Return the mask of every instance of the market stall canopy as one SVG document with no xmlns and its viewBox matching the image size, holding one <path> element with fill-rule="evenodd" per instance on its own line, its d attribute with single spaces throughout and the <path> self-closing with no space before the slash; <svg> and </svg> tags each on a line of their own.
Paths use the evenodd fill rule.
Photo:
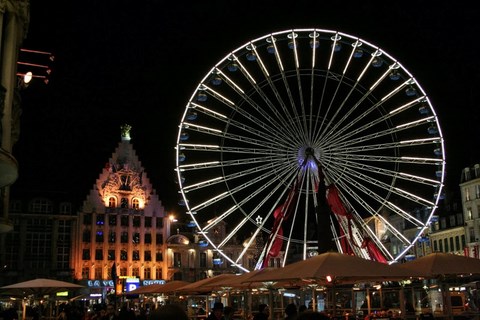
<svg viewBox="0 0 480 320">
<path fill-rule="evenodd" d="M 398 265 L 398 268 L 406 270 L 412 273 L 417 277 L 432 278 L 443 276 L 459 276 L 480 275 L 480 259 L 458 255 L 443 253 L 432 253 L 425 256 Z"/>
<path fill-rule="evenodd" d="M 140 287 L 135 290 L 132 291 L 128 294 L 158 294 L 173 293 L 178 289 L 182 287 L 190 284 L 190 282 L 177 280 L 173 280 L 175 281 L 171 281 L 164 284 L 154 284 Z"/>
<path fill-rule="evenodd" d="M 185 286 L 178 288 L 177 292 L 191 294 L 207 292 L 215 290 L 219 290 L 225 287 L 224 281 L 237 276 L 234 274 L 221 274 L 216 276 L 208 278 L 203 279 L 189 284 Z"/>
<path fill-rule="evenodd" d="M 84 286 L 68 282 L 60 281 L 52 279 L 47 279 L 39 278 L 37 279 L 31 280 L 0 287 L 0 292 L 5 292 L 12 295 L 27 295 L 32 294 L 43 295 L 50 294 L 73 289 L 83 288 Z"/>
<path fill-rule="evenodd" d="M 299 284 L 307 282 L 322 284 L 334 283 L 341 284 L 351 284 L 360 282 L 387 281 L 392 281 L 410 278 L 415 274 L 409 270 L 396 267 L 355 256 L 343 254 L 336 252 L 328 252 L 304 260 L 293 263 L 266 273 L 259 273 L 246 280 L 246 282 L 289 281 L 292 285 L 296 280 Z"/>
</svg>

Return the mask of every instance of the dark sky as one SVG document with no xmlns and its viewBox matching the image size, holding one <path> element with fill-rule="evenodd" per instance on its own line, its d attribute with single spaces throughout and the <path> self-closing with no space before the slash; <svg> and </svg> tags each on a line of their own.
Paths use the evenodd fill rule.
<svg viewBox="0 0 480 320">
<path fill-rule="evenodd" d="M 480 11 L 467 1 L 418 1 L 407 3 L 400 1 L 284 1 L 275 0 L 181 1 L 139 0 L 71 1 L 32 0 L 31 5 L 31 20 L 24 48 L 53 52 L 56 58 L 49 85 L 34 83 L 22 92 L 23 106 L 21 137 L 13 151 L 20 164 L 20 177 L 14 188 L 55 188 L 71 191 L 83 201 L 120 139 L 120 124 L 132 124 L 132 141 L 152 183 L 167 209 L 175 208 L 178 198 L 174 175 L 176 133 L 183 111 L 196 86 L 213 65 L 231 51 L 250 40 L 272 32 L 295 28 L 316 28 L 336 30 L 357 36 L 379 46 L 400 61 L 417 79 L 429 96 L 437 112 L 446 141 L 447 163 L 447 185 L 458 187 L 461 169 L 480 161 L 480 141 L 478 137 L 480 76 L 478 35 Z"/>
</svg>

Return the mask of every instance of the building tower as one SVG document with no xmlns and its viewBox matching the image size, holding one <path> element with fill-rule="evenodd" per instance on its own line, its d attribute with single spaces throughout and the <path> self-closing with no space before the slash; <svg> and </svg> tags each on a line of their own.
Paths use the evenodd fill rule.
<svg viewBox="0 0 480 320">
<path fill-rule="evenodd" d="M 103 292 L 107 291 L 106 287 L 112 286 L 112 265 L 116 266 L 115 270 L 119 279 L 137 278 L 145 284 L 152 280 L 169 280 L 168 267 L 165 254 L 167 250 L 166 243 L 169 233 L 170 223 L 163 206 L 151 184 L 134 150 L 131 142 L 129 125 L 123 125 L 121 129 L 121 141 L 99 176 L 83 204 L 83 208 L 79 211 L 78 231 L 73 247 L 72 262 L 75 278 L 83 281 L 88 287 L 97 286 L 103 287 Z"/>
</svg>

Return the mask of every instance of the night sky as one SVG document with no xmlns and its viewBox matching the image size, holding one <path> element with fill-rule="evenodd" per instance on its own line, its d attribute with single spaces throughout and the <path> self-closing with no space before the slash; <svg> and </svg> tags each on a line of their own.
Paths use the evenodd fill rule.
<svg viewBox="0 0 480 320">
<path fill-rule="evenodd" d="M 465 1 L 418 1 L 407 3 L 400 1 L 235 1 L 162 1 L 158 0 L 74 1 L 32 0 L 31 5 L 31 22 L 23 48 L 52 52 L 56 58 L 49 84 L 45 85 L 39 81 L 22 91 L 23 105 L 20 139 L 12 151 L 19 162 L 21 176 L 13 188 L 17 190 L 46 188 L 71 191 L 76 199 L 83 201 L 120 140 L 120 124 L 132 124 L 132 142 L 149 177 L 167 210 L 177 207 L 178 197 L 174 171 L 177 128 L 186 105 L 196 86 L 213 65 L 227 54 L 250 40 L 273 32 L 296 28 L 316 28 L 336 30 L 357 36 L 379 46 L 400 61 L 416 78 L 429 96 L 437 112 L 446 142 L 447 164 L 447 186 L 457 189 L 462 168 L 480 162 L 480 142 L 478 138 L 480 74 L 478 37 L 480 11 Z"/>
</svg>

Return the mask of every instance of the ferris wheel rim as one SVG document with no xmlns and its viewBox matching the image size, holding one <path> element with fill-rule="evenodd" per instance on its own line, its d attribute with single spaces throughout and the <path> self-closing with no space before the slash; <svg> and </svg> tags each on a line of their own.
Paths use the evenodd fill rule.
<svg viewBox="0 0 480 320">
<path fill-rule="evenodd" d="M 230 159 L 227 155 L 238 153 L 252 152 L 258 154 L 263 153 L 262 157 L 242 158 L 237 159 L 238 165 L 246 165 L 248 161 L 265 161 L 270 158 L 278 167 L 277 174 L 282 183 L 277 185 L 276 189 L 285 188 L 283 194 L 288 190 L 287 180 L 294 180 L 291 174 L 292 166 L 281 167 L 281 159 L 289 159 L 298 164 L 307 149 L 313 148 L 315 157 L 323 163 L 323 167 L 330 177 L 338 180 L 334 183 L 346 191 L 350 190 L 353 194 L 358 194 L 352 191 L 353 180 L 346 184 L 340 179 L 348 173 L 359 176 L 367 182 L 370 178 L 366 173 L 358 174 L 358 165 L 361 157 L 362 170 L 367 172 L 378 171 L 378 174 L 388 176 L 393 182 L 401 179 L 421 184 L 429 184 L 437 187 L 437 193 L 431 202 L 409 193 L 405 190 L 399 190 L 387 184 L 378 188 L 385 188 L 390 193 L 398 193 L 399 196 L 411 199 L 412 202 L 418 201 L 430 206 L 431 211 L 427 219 L 418 224 L 425 232 L 441 197 L 444 179 L 445 167 L 445 152 L 443 144 L 443 138 L 436 113 L 426 93 L 410 72 L 395 59 L 383 50 L 364 40 L 345 33 L 323 29 L 292 29 L 273 33 L 263 36 L 248 42 L 229 53 L 212 68 L 198 84 L 187 104 L 179 127 L 176 146 L 176 170 L 180 188 L 180 192 L 188 213 L 197 226 L 200 234 L 205 237 L 213 248 L 219 252 L 223 250 L 208 236 L 209 226 L 202 225 L 195 216 L 197 209 L 202 208 L 198 203 L 194 205 L 189 203 L 188 192 L 196 190 L 191 185 L 185 184 L 182 180 L 182 172 L 188 169 L 179 160 L 184 150 L 195 151 L 220 152 L 219 162 L 228 163 L 231 167 L 236 159 Z M 242 150 L 230 144 L 222 145 L 221 151 L 213 151 L 217 146 L 205 144 L 188 145 L 182 140 L 183 128 L 191 129 L 196 124 L 188 120 L 188 113 L 193 109 L 200 110 L 203 106 L 195 100 L 200 92 L 207 91 L 213 96 L 215 91 L 209 83 L 211 76 L 221 74 L 225 68 L 225 64 L 232 61 L 241 63 L 239 57 L 247 51 L 255 52 L 259 43 L 270 39 L 270 43 L 276 43 L 278 37 L 291 35 L 291 39 L 295 39 L 297 34 L 312 33 L 314 40 L 317 33 L 331 36 L 333 43 L 346 38 L 352 41 L 352 46 L 365 48 L 369 46 L 372 57 L 384 56 L 392 62 L 388 69 L 401 70 L 406 80 L 404 85 L 414 85 L 419 98 L 410 105 L 417 105 L 421 102 L 426 104 L 430 113 L 428 118 L 415 120 L 424 124 L 428 122 L 435 124 L 437 131 L 434 137 L 429 140 L 425 138 L 421 141 L 417 139 L 397 141 L 393 140 L 387 144 L 372 145 L 364 146 L 357 144 L 377 138 L 372 135 L 360 136 L 361 132 L 365 131 L 369 128 L 364 124 L 353 131 L 348 130 L 332 122 L 327 128 L 339 128 L 338 133 L 331 131 L 325 133 L 331 139 L 329 143 L 336 146 L 335 153 L 322 148 L 321 143 L 313 139 L 307 144 L 298 142 L 299 137 L 303 134 L 299 124 L 292 138 L 287 137 L 282 131 L 276 139 L 260 140 L 261 132 L 267 132 L 277 125 L 284 125 L 283 129 L 297 126 L 296 124 L 306 123 L 310 121 L 313 123 L 329 121 L 325 117 L 307 116 L 301 114 L 295 120 L 278 117 L 276 122 L 268 117 L 264 111 L 259 111 L 257 117 L 262 116 L 270 121 L 265 120 L 261 127 L 255 128 L 252 124 L 248 128 L 240 123 L 235 122 L 233 117 L 225 120 L 224 132 L 217 132 L 206 126 L 198 126 L 192 131 L 217 137 L 226 140 L 239 141 L 251 147 Z M 412 147 L 433 143 L 438 144 L 440 148 L 441 158 L 430 158 L 400 157 L 380 155 L 375 154 L 380 150 L 390 148 L 403 148 L 406 144 Z M 367 165 L 374 162 L 382 162 L 390 162 L 400 166 L 402 162 L 416 165 L 435 164 L 440 172 L 436 179 L 428 179 L 408 173 Z M 224 183 L 227 191 L 223 194 L 217 194 L 218 198 L 230 196 L 235 200 L 235 194 L 240 192 L 240 186 L 236 185 L 229 186 L 230 181 L 234 179 L 233 174 L 246 176 L 251 174 L 250 171 L 226 172 L 226 164 L 222 169 L 223 177 L 215 177 Z M 402 129 L 392 126 L 380 133 L 386 136 L 391 136 L 420 124 L 416 123 L 406 123 Z M 250 100 L 259 91 L 260 85 L 256 83 L 250 94 L 241 93 L 240 97 L 245 105 L 253 104 Z M 225 115 L 206 108 L 201 111 L 216 120 L 222 121 L 221 117 Z M 226 128 L 233 128 L 237 130 L 250 130 L 251 136 L 231 135 Z M 283 72 L 276 81 L 273 77 L 264 79 L 264 84 L 266 88 L 274 81 L 280 82 L 285 80 L 286 76 Z M 238 208 L 250 223 L 256 223 L 254 217 L 243 211 L 241 204 L 243 199 L 238 199 Z M 393 256 L 388 260 L 393 261 L 403 256 L 415 243 L 419 237 L 420 232 L 413 242 L 401 253 Z M 254 117 L 239 108 L 235 113 L 249 121 L 254 121 Z M 198 167 L 211 168 L 216 165 L 221 167 L 221 163 L 199 163 L 193 165 Z M 382 122 L 387 122 L 392 113 L 402 111 L 390 110 L 381 117 Z M 234 101 L 215 93 L 218 100 L 224 99 L 223 103 L 234 105 Z M 368 193 L 367 187 L 358 181 L 354 181 L 357 187 L 364 193 Z M 277 149 L 281 143 L 288 144 L 288 152 L 283 153 Z M 265 174 L 254 179 L 254 183 L 258 183 L 270 175 Z M 296 159 L 292 160 L 291 151 L 296 142 Z M 340 163 L 344 166 L 341 170 L 328 163 Z M 342 76 L 333 72 L 327 76 L 333 79 Z M 393 203 L 385 203 L 389 210 L 396 210 Z M 363 203 L 362 197 L 352 197 L 352 201 Z M 372 154 L 359 156 L 360 152 L 364 152 L 368 149 Z M 293 70 L 291 78 L 301 73 L 297 70 Z M 258 147 L 262 143 L 268 143 L 266 148 Z M 412 107 L 403 105 L 397 107 L 403 109 Z M 265 163 L 263 167 L 258 166 L 263 170 L 269 166 Z M 212 185 L 218 183 L 212 180 L 207 183 Z M 225 82 L 229 78 L 225 75 L 222 75 Z M 229 261 L 242 267 L 237 261 Z M 379 210 L 374 210 L 376 215 L 380 215 Z M 262 225 L 261 230 L 269 229 Z M 376 201 L 381 202 L 381 199 L 377 197 Z M 345 140 L 348 136 L 353 140 Z M 318 137 L 324 137 L 321 132 Z M 370 207 L 365 202 L 365 208 Z M 246 78 L 250 77 L 246 71 Z M 248 188 L 247 184 L 241 188 Z M 362 122 L 359 118 L 356 122 Z M 234 81 L 232 86 L 236 86 Z M 375 183 L 374 179 L 370 183 Z M 206 186 L 206 182 L 201 182 Z M 210 203 L 215 202 L 210 199 Z"/>
</svg>

